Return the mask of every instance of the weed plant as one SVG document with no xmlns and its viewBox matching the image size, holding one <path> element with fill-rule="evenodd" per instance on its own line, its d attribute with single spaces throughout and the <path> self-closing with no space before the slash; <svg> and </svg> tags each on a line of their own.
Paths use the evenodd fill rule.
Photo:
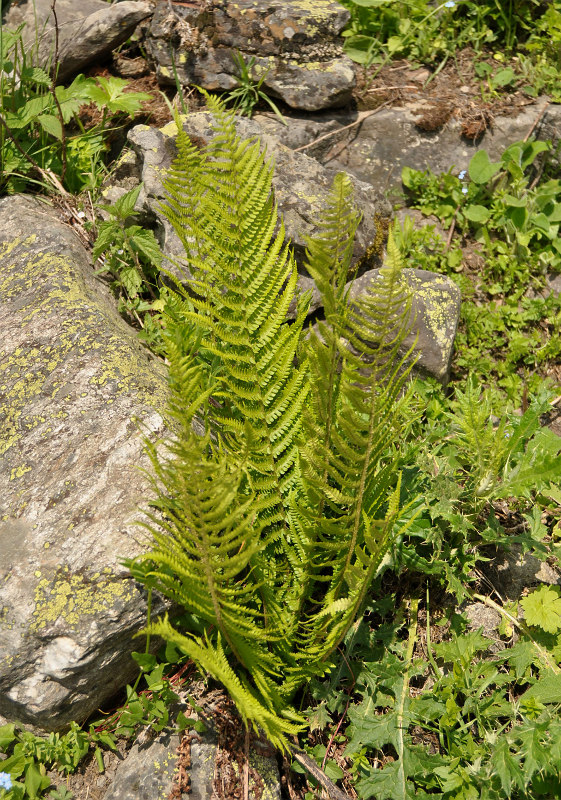
<svg viewBox="0 0 561 800">
<path fill-rule="evenodd" d="M 87 189 L 96 191 L 106 173 L 104 161 L 109 147 L 108 138 L 111 127 L 125 115 L 133 116 L 150 96 L 143 92 L 125 92 L 127 82 L 117 77 L 86 78 L 79 74 L 68 87 L 58 86 L 45 69 L 34 65 L 33 48 L 27 50 L 23 38 L 23 26 L 11 31 L 0 25 L 0 194 L 25 191 L 28 186 L 42 186 L 50 191 L 54 186 L 75 194 Z M 79 117 L 80 109 L 92 102 L 101 115 L 101 121 L 86 131 Z"/>
<path fill-rule="evenodd" d="M 547 289 L 547 281 L 561 273 L 561 245 L 558 237 L 561 220 L 561 180 L 542 176 L 545 166 L 543 159 L 551 147 L 545 142 L 517 142 L 508 147 L 497 162 L 491 162 L 485 150 L 478 151 L 472 159 L 467 172 L 456 175 L 452 171 L 438 175 L 404 168 L 402 178 L 408 202 L 424 214 L 437 216 L 447 228 L 454 224 L 458 236 L 448 244 L 431 227 L 415 231 L 409 222 L 397 233 L 396 238 L 406 258 L 420 267 L 448 274 L 461 287 L 463 295 L 461 328 L 457 338 L 455 363 L 457 377 L 471 373 L 499 388 L 512 402 L 520 404 L 523 392 L 537 393 L 550 364 L 557 363 L 561 354 L 561 298 Z M 477 267 L 470 268 L 459 245 L 468 245 Z M 495 409 L 499 409 L 504 402 L 498 392 Z"/>
<path fill-rule="evenodd" d="M 437 3 L 421 0 L 341 0 L 342 4 L 351 11 L 351 20 L 343 35 L 346 39 L 345 48 L 348 55 L 358 63 L 366 65 L 387 63 L 391 58 L 407 58 L 414 63 L 441 66 L 463 48 L 473 48 L 477 56 L 486 52 L 495 53 L 499 61 L 516 54 L 520 57 L 520 71 L 531 92 L 548 91 L 555 98 L 559 96 L 559 44 L 561 33 L 561 3 L 556 0 L 546 3 L 533 0 L 451 0 Z"/>
</svg>

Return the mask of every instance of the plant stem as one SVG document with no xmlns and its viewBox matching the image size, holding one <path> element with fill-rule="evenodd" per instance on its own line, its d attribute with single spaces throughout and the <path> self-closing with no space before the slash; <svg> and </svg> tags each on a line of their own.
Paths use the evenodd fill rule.
<svg viewBox="0 0 561 800">
<path fill-rule="evenodd" d="M 549 668 L 556 674 L 561 674 L 561 668 L 556 664 L 551 655 L 544 647 L 537 642 L 529 628 L 523 620 L 519 620 L 490 598 L 477 593 L 470 593 L 472 599 L 476 600 L 483 603 L 488 607 L 496 611 L 510 622 L 530 639 L 540 657 Z"/>
</svg>

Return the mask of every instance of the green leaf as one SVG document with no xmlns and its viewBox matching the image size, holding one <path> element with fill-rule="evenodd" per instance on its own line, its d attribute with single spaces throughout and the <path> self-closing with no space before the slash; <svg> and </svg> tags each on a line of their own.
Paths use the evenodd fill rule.
<svg viewBox="0 0 561 800">
<path fill-rule="evenodd" d="M 527 700 L 530 698 L 535 698 L 544 704 L 553 703 L 561 703 L 561 674 L 547 671 L 541 678 L 522 695 L 521 700 Z"/>
<path fill-rule="evenodd" d="M 488 209 L 481 205 L 467 205 L 463 210 L 463 212 L 467 219 L 478 224 L 483 224 L 489 220 L 491 213 Z"/>
<path fill-rule="evenodd" d="M 59 140 L 62 140 L 63 133 L 62 130 L 62 126 L 59 118 L 53 115 L 47 114 L 42 114 L 37 117 L 37 120 L 45 132 Z"/>
<path fill-rule="evenodd" d="M 470 161 L 468 169 L 469 175 L 472 181 L 479 185 L 487 183 L 491 178 L 499 172 L 502 167 L 501 162 L 491 162 L 487 153 L 485 150 L 480 150 L 474 155 Z"/>
<path fill-rule="evenodd" d="M 501 737 L 492 750 L 491 763 L 494 772 L 498 777 L 506 797 L 510 797 L 513 784 L 522 790 L 524 787 L 524 780 L 522 770 L 517 759 L 511 754 L 509 744 L 507 738 Z"/>
<path fill-rule="evenodd" d="M 132 657 L 139 666 L 143 672 L 153 670 L 157 665 L 158 661 L 156 656 L 152 654 L 147 653 L 131 652 Z"/>
<path fill-rule="evenodd" d="M 5 751 L 8 746 L 17 738 L 15 731 L 15 724 L 7 724 L 0 727 L 0 750 Z"/>
<path fill-rule="evenodd" d="M 547 586 L 542 586 L 520 601 L 525 614 L 525 619 L 528 625 L 541 627 L 546 633 L 556 633 L 561 630 L 561 598 L 559 595 L 559 591 Z"/>
<path fill-rule="evenodd" d="M 140 230 L 131 237 L 130 243 L 134 250 L 141 254 L 148 262 L 157 267 L 162 263 L 163 258 L 163 254 L 152 230 Z"/>
<path fill-rule="evenodd" d="M 52 81 L 49 75 L 42 69 L 38 67 L 27 67 L 21 71 L 21 78 L 22 82 L 28 81 L 41 86 L 51 86 Z"/>
<path fill-rule="evenodd" d="M 26 790 L 30 798 L 34 798 L 37 797 L 40 790 L 49 787 L 51 780 L 47 777 L 42 775 L 35 762 L 31 762 L 28 766 L 25 772 L 25 778 L 24 782 Z"/>
<path fill-rule="evenodd" d="M 142 183 L 123 195 L 114 203 L 113 207 L 108 207 L 107 210 L 113 215 L 123 221 L 134 213 L 137 200 L 142 187 Z"/>
<path fill-rule="evenodd" d="M 112 220 L 108 220 L 100 223 L 98 230 L 98 236 L 94 244 L 92 251 L 92 257 L 95 260 L 113 246 L 118 247 L 123 245 L 123 234 L 118 224 Z"/>
</svg>

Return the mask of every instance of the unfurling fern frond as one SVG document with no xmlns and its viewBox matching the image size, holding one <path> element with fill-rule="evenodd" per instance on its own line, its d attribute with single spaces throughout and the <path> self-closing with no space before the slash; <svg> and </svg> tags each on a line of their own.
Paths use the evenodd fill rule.
<svg viewBox="0 0 561 800">
<path fill-rule="evenodd" d="M 308 268 L 322 295 L 326 318 L 308 335 L 302 331 L 308 303 L 300 301 L 296 322 L 285 317 L 296 290 L 296 267 L 276 209 L 272 187 L 273 164 L 264 158 L 258 142 L 239 140 L 232 115 L 209 97 L 215 132 L 204 154 L 196 153 L 183 131 L 178 135 L 178 156 L 167 179 L 164 211 L 184 245 L 190 278 L 189 288 L 176 287 L 167 309 L 167 347 L 172 395 L 170 414 L 176 433 L 164 452 L 147 442 L 155 496 L 144 524 L 153 536 L 153 549 L 130 564 L 134 574 L 199 618 L 199 634 L 176 630 L 167 619 L 149 629 L 174 643 L 227 688 L 245 721 L 261 728 L 279 748 L 304 723 L 290 704 L 295 693 L 311 676 L 324 674 L 332 665 L 332 655 L 358 614 L 398 527 L 400 486 L 395 457 L 403 388 L 410 365 L 400 350 L 410 326 L 408 296 L 400 277 L 399 256 L 390 239 L 389 261 L 365 298 L 350 307 L 348 287 L 354 236 L 359 220 L 351 205 L 352 187 L 347 176 L 336 176 L 319 236 L 308 242 Z M 195 416 L 203 422 L 204 434 L 194 433 Z"/>
</svg>

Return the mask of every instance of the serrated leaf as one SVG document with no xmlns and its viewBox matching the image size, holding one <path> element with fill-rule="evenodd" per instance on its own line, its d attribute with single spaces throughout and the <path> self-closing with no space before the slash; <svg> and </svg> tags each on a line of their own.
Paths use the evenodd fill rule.
<svg viewBox="0 0 561 800">
<path fill-rule="evenodd" d="M 62 140 L 63 133 L 62 130 L 62 126 L 59 118 L 49 114 L 42 114 L 37 117 L 37 120 L 45 132 L 59 140 Z"/>
<path fill-rule="evenodd" d="M 142 186 L 140 183 L 138 186 L 126 193 L 116 201 L 113 207 L 112 212 L 121 219 L 125 219 L 134 213 L 135 206 Z"/>
<path fill-rule="evenodd" d="M 122 236 L 120 230 L 114 221 L 109 220 L 101 223 L 98 229 L 98 236 L 93 246 L 92 255 L 95 261 L 103 253 L 108 250 L 111 246 L 122 242 Z"/>
<path fill-rule="evenodd" d="M 154 265 L 159 266 L 163 259 L 163 254 L 153 233 L 151 230 L 141 230 L 135 234 L 131 240 L 131 244 L 134 249 L 145 257 L 145 259 Z"/>
<path fill-rule="evenodd" d="M 524 788 L 524 782 L 522 770 L 518 761 L 511 753 L 508 741 L 504 738 L 500 738 L 492 751 L 491 760 L 492 770 L 498 777 L 506 797 L 510 797 L 513 784 L 522 789 Z"/>
<path fill-rule="evenodd" d="M 522 695 L 521 700 L 526 700 L 532 697 L 545 704 L 561 703 L 561 674 L 548 671 L 532 686 Z"/>
<path fill-rule="evenodd" d="M 520 604 L 524 610 L 525 618 L 527 624 L 539 627 L 547 633 L 556 633 L 561 630 L 561 598 L 558 592 L 552 588 L 547 586 L 542 586 L 526 597 L 521 599 Z"/>
</svg>

